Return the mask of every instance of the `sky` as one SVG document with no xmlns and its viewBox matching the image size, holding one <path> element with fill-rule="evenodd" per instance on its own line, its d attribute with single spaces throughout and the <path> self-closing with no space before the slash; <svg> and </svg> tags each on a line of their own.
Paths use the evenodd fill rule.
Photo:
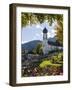
<svg viewBox="0 0 72 90">
<path fill-rule="evenodd" d="M 26 43 L 30 41 L 37 40 L 41 40 L 42 42 L 43 38 L 43 30 L 46 26 L 47 31 L 48 29 L 47 38 L 53 38 L 55 36 L 55 32 L 54 27 L 55 27 L 55 23 L 52 24 L 52 26 L 48 26 L 50 25 L 46 22 L 45 22 L 41 24 L 32 24 L 31 26 L 29 25 L 25 27 L 22 27 L 21 34 L 21 41 L 22 45 L 24 43 Z"/>
</svg>

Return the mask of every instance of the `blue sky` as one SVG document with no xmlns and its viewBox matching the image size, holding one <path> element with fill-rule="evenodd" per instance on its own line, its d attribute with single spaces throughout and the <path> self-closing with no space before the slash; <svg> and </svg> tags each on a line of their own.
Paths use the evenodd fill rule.
<svg viewBox="0 0 72 90">
<path fill-rule="evenodd" d="M 22 30 L 21 35 L 21 41 L 22 39 L 21 43 L 26 43 L 33 40 L 41 40 L 42 42 L 43 38 L 43 32 L 42 32 L 45 27 L 46 27 L 48 31 L 47 36 L 48 38 L 56 36 L 55 35 L 55 29 L 54 31 L 55 24 L 53 22 L 52 26 L 48 26 L 50 25 L 46 22 L 45 22 L 41 24 L 32 24 L 32 26 L 28 25 L 30 26 L 22 27 L 22 28 L 21 32 Z"/>
</svg>

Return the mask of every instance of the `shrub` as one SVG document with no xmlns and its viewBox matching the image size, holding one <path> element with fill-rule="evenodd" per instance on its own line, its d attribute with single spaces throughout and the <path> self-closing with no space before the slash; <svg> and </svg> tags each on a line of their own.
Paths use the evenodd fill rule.
<svg viewBox="0 0 72 90">
<path fill-rule="evenodd" d="M 58 55 L 58 59 L 59 61 L 63 61 L 63 53 L 59 53 Z"/>
<path fill-rule="evenodd" d="M 39 64 L 40 68 L 44 68 L 48 66 L 59 67 L 62 65 L 60 64 L 55 64 L 51 63 L 51 60 L 46 60 L 42 62 L 41 62 L 40 66 Z"/>
<path fill-rule="evenodd" d="M 44 61 L 39 65 L 41 67 L 39 68 L 44 68 L 49 65 L 51 65 L 51 62 L 46 60 Z"/>
<path fill-rule="evenodd" d="M 63 53 L 59 53 L 58 55 L 53 56 L 51 62 L 54 63 L 63 63 Z"/>
</svg>

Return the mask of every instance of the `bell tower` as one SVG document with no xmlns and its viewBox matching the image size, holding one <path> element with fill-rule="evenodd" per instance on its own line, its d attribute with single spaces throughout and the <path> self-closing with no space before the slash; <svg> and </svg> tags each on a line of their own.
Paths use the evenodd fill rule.
<svg viewBox="0 0 72 90">
<path fill-rule="evenodd" d="M 48 43 L 47 34 L 48 32 L 46 28 L 44 28 L 43 31 L 43 53 L 44 55 L 48 54 Z"/>
</svg>

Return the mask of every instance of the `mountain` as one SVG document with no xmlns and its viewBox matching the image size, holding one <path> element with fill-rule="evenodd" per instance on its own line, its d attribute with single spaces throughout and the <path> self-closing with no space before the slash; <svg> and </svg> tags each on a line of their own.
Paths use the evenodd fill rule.
<svg viewBox="0 0 72 90">
<path fill-rule="evenodd" d="M 34 40 L 27 43 L 23 44 L 22 45 L 22 50 L 25 49 L 27 49 L 29 51 L 33 50 L 37 45 L 38 44 L 40 43 L 41 45 L 42 41 L 38 40 Z"/>
<path fill-rule="evenodd" d="M 52 37 L 54 38 L 49 38 L 48 40 L 48 44 L 56 46 L 62 46 L 62 44 L 57 41 L 56 38 L 57 37 Z"/>
<path fill-rule="evenodd" d="M 56 42 L 56 38 L 54 36 L 53 38 L 49 38 L 48 41 L 52 42 Z"/>
<path fill-rule="evenodd" d="M 26 49 L 26 50 L 30 51 L 34 49 L 37 45 L 37 44 L 41 43 L 39 44 L 42 44 L 42 41 L 38 40 L 35 40 L 31 41 L 27 43 L 22 44 L 22 50 Z M 63 46 L 58 42 L 57 42 L 55 37 L 53 38 L 49 38 L 48 40 L 48 44 L 52 46 Z"/>
</svg>

